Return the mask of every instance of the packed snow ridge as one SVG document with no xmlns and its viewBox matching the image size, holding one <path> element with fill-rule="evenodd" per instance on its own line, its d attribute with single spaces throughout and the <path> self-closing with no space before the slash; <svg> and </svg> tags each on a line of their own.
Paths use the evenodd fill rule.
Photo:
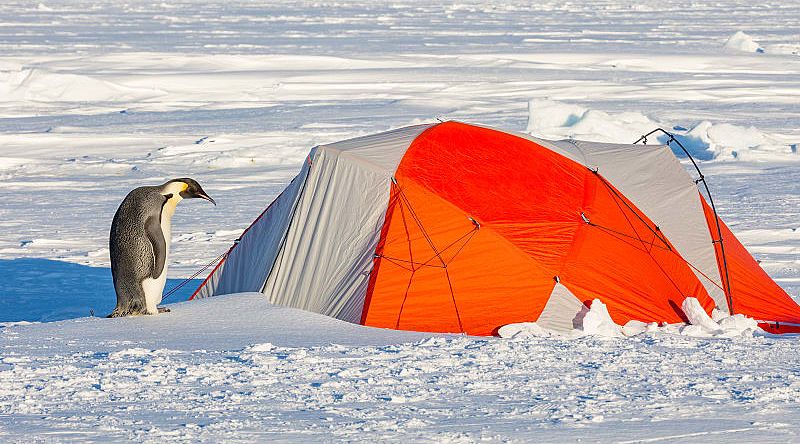
<svg viewBox="0 0 800 444">
<path fill-rule="evenodd" d="M 659 126 L 673 132 L 694 158 L 702 160 L 782 161 L 800 160 L 796 143 L 785 143 L 777 137 L 763 132 L 752 126 L 745 127 L 724 123 L 712 123 L 706 120 L 686 126 L 654 120 L 638 112 L 631 111 L 613 114 L 598 110 L 589 109 L 579 105 L 538 98 L 529 101 L 529 112 L 527 132 L 535 136 L 550 139 L 575 139 L 614 143 L 632 143 Z M 654 135 L 650 142 L 666 143 L 667 139 L 664 135 L 658 137 Z M 685 156 L 681 151 L 675 151 L 680 156 Z"/>
</svg>

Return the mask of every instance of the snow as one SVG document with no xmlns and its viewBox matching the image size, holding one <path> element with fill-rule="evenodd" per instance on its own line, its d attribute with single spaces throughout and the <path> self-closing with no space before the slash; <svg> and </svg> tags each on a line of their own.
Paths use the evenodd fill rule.
<svg viewBox="0 0 800 444">
<path fill-rule="evenodd" d="M 757 321 L 741 314 L 730 315 L 717 309 L 712 310 L 713 318 L 707 314 L 697 299 L 687 296 L 680 307 L 688 322 L 673 324 L 646 323 L 638 320 L 630 320 L 623 326 L 616 324 L 612 319 L 605 304 L 597 298 L 593 300 L 589 309 L 577 314 L 574 323 L 577 327 L 569 331 L 557 331 L 548 329 L 535 322 L 516 323 L 503 326 L 497 330 L 501 338 L 521 339 L 526 338 L 546 338 L 573 339 L 585 337 L 602 338 L 610 338 L 631 337 L 644 334 L 678 335 L 687 337 L 722 338 L 769 336 L 760 329 Z"/>
<path fill-rule="evenodd" d="M 589 310 L 584 316 L 582 320 L 582 329 L 585 334 L 606 337 L 617 337 L 622 336 L 622 332 L 620 326 L 614 323 L 608 311 L 607 306 L 598 299 L 594 299 Z"/>
<path fill-rule="evenodd" d="M 719 330 L 719 324 L 707 314 L 697 299 L 693 297 L 687 297 L 682 303 L 681 308 L 687 319 L 689 324 L 695 326 L 712 333 Z"/>
<path fill-rule="evenodd" d="M 738 31 L 730 37 L 726 42 L 723 49 L 734 51 L 753 52 L 763 53 L 764 49 L 756 42 L 754 41 L 753 37 L 741 31 Z"/>
<path fill-rule="evenodd" d="M 696 338 L 659 334 L 643 334 L 628 338 L 483 338 L 371 329 L 298 310 L 269 306 L 259 294 L 242 294 L 171 305 L 172 312 L 163 315 L 118 319 L 85 318 L 34 325 L 20 325 L 0 330 L 0 437 L 7 442 L 28 439 L 32 434 L 53 441 L 110 441 L 342 441 L 359 440 L 474 442 L 478 440 L 528 442 L 575 440 L 637 442 L 648 439 L 721 441 L 794 441 L 799 434 L 796 400 L 800 392 L 800 372 L 796 358 L 796 339 L 782 337 Z"/>
<path fill-rule="evenodd" d="M 800 43 L 796 37 L 800 5 L 790 2 L 752 3 L 724 0 L 707 5 L 678 0 L 571 2 L 354 2 L 331 4 L 314 2 L 68 1 L 25 2 L 14 0 L 0 4 L 0 273 L 5 277 L 0 299 L 0 441 L 404 441 L 469 442 L 478 441 L 796 441 L 800 435 L 800 368 L 795 337 L 776 337 L 749 330 L 747 319 L 713 316 L 719 330 L 741 331 L 729 338 L 692 325 L 628 324 L 620 328 L 627 337 L 563 336 L 521 327 L 508 339 L 423 334 L 369 329 L 267 304 L 255 294 L 173 305 L 170 314 L 118 320 L 99 318 L 114 307 L 106 245 L 110 221 L 119 202 L 134 187 L 187 176 L 197 179 L 219 204 L 215 209 L 189 200 L 175 211 L 168 289 L 217 257 L 289 182 L 312 146 L 416 123 L 456 119 L 557 138 L 579 138 L 630 143 L 658 125 L 674 132 L 700 162 L 720 213 L 769 274 L 795 298 L 800 297 L 800 125 Z M 723 45 L 744 30 L 764 53 L 728 50 Z M 192 282 L 166 302 L 183 300 L 197 283 Z"/>
<path fill-rule="evenodd" d="M 627 141 L 624 143 L 633 143 L 642 135 L 660 126 L 641 113 L 631 112 L 625 112 L 614 114 L 610 114 L 603 111 L 589 109 L 573 104 L 567 104 L 544 99 L 534 99 L 529 102 L 529 117 L 527 131 L 533 135 L 550 139 L 559 139 L 566 138 L 607 142 Z"/>
<path fill-rule="evenodd" d="M 497 332 L 497 335 L 502 338 L 516 338 L 539 337 L 558 337 L 563 336 L 570 337 L 577 333 L 576 331 L 571 331 L 566 333 L 558 332 L 542 327 L 536 322 L 525 322 L 521 323 L 508 324 L 500 327 Z"/>
<path fill-rule="evenodd" d="M 785 159 L 792 160 L 800 160 L 794 144 L 782 144 L 773 137 L 758 130 L 751 126 L 746 128 L 724 123 L 716 124 L 703 120 L 687 132 L 684 141 L 688 140 L 690 146 L 705 146 L 706 150 L 711 152 L 713 157 L 719 159 L 737 159 L 753 161 L 765 161 Z"/>
<path fill-rule="evenodd" d="M 713 337 L 718 338 L 751 337 L 755 335 L 765 336 L 764 332 L 758 327 L 758 321 L 741 314 L 730 315 L 715 308 L 710 316 L 706 313 L 697 299 L 693 297 L 687 297 L 680 307 L 688 320 L 688 324 L 668 324 L 659 326 L 654 323 L 647 324 L 637 321 L 629 321 L 623 328 L 623 333 L 627 336 L 631 336 L 644 333 L 658 333 L 696 337 Z"/>
<path fill-rule="evenodd" d="M 800 161 L 800 156 L 797 152 L 797 144 L 783 142 L 777 137 L 763 132 L 752 126 L 745 127 L 724 123 L 715 124 L 707 120 L 700 121 L 687 128 L 668 122 L 658 122 L 640 113 L 630 111 L 613 114 L 598 110 L 588 109 L 581 106 L 544 99 L 532 99 L 529 103 L 529 116 L 526 132 L 539 137 L 553 139 L 575 139 L 619 143 L 625 142 L 632 143 L 655 128 L 664 128 L 676 135 L 677 140 L 686 147 L 692 156 L 702 160 L 789 161 Z M 653 135 L 652 139 L 661 143 L 668 143 L 667 135 Z M 674 147 L 677 155 L 684 155 L 678 147 Z"/>
</svg>

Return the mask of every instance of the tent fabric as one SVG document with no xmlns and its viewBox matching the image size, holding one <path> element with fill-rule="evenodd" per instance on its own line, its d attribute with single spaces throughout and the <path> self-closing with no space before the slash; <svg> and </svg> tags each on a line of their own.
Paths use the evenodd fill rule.
<svg viewBox="0 0 800 444">
<path fill-rule="evenodd" d="M 397 129 L 381 133 L 359 137 L 317 147 L 316 150 L 321 150 L 338 153 L 337 157 L 346 158 L 362 167 L 373 169 L 384 174 L 388 179 L 392 176 L 411 142 L 424 131 L 434 125 L 428 124 L 422 124 Z"/>
<path fill-rule="evenodd" d="M 536 321 L 566 330 L 595 297 L 605 302 L 614 321 L 679 322 L 686 320 L 680 308 L 685 297 L 696 297 L 708 313 L 715 307 L 728 309 L 718 258 L 720 253 L 702 195 L 668 147 L 545 140 L 457 122 L 431 125 L 420 125 L 316 147 L 305 170 L 232 248 L 227 260 L 214 271 L 195 294 L 204 296 L 259 289 L 274 303 L 313 311 L 351 322 L 385 328 L 489 335 L 509 323 Z M 744 282 L 734 299 L 743 298 L 741 306 L 764 321 L 797 322 L 800 308 L 765 274 L 734 237 L 726 232 L 726 244 L 731 237 L 729 269 L 735 287 L 737 278 Z"/>
<path fill-rule="evenodd" d="M 588 312 L 589 307 L 583 303 L 563 285 L 556 283 L 546 305 L 536 321 L 542 327 L 555 331 L 566 332 L 574 329 L 580 327 L 583 316 Z"/>
<path fill-rule="evenodd" d="M 298 206 L 294 221 L 285 237 L 285 244 L 263 289 L 272 303 L 305 309 L 354 322 L 360 318 L 373 252 L 381 229 L 386 197 L 389 193 L 390 177 L 378 169 L 364 167 L 358 158 L 344 155 L 340 151 L 322 148 L 317 150 L 312 162 L 313 168 Z"/>
<path fill-rule="evenodd" d="M 652 222 L 599 174 L 559 154 L 517 136 L 459 123 L 434 126 L 412 143 L 398 168 L 396 177 L 402 200 L 419 222 L 418 234 L 401 211 L 392 211 L 389 235 L 378 255 L 411 265 L 411 271 L 395 265 L 377 264 L 376 280 L 367 299 L 365 325 L 432 331 L 461 331 L 472 334 L 489 334 L 499 325 L 511 323 L 525 315 L 538 317 L 547 302 L 556 277 L 581 300 L 590 301 L 598 294 L 615 295 L 606 302 L 613 319 L 622 325 L 630 320 L 677 322 L 684 320 L 680 305 L 687 296 L 697 297 L 709 310 L 715 305 L 680 255 L 657 233 Z M 440 266 L 416 266 L 418 259 L 454 243 L 471 230 L 470 217 L 481 226 L 452 260 L 446 253 L 437 258 Z M 502 241 L 518 251 L 513 255 L 498 246 Z M 436 311 L 436 320 L 419 314 Z M 494 289 L 491 297 L 486 297 L 486 288 Z M 394 222 L 399 215 L 403 223 Z"/>
<path fill-rule="evenodd" d="M 237 292 L 260 292 L 275 262 L 293 217 L 294 212 L 310 169 L 310 162 L 306 161 L 300 172 L 287 187 L 267 208 L 242 235 L 220 264 L 209 276 L 208 282 L 204 283 L 194 297 L 199 298 L 211 296 L 211 288 L 218 294 L 225 294 Z"/>
<path fill-rule="evenodd" d="M 715 216 L 709 204 L 703 199 L 703 206 L 709 229 L 714 239 L 718 255 L 720 270 L 724 270 L 726 263 L 730 282 L 730 291 L 734 313 L 744 314 L 757 320 L 778 322 L 800 325 L 800 311 L 796 302 L 776 283 L 769 277 L 722 220 L 719 220 L 725 254 L 725 263 L 723 263 Z"/>
<path fill-rule="evenodd" d="M 371 208 L 369 199 L 380 201 L 382 195 L 387 194 L 391 177 L 408 145 L 423 131 L 432 125 L 422 124 L 315 147 L 309 155 L 300 173 L 280 196 L 245 231 L 223 261 L 216 267 L 193 295 L 192 299 L 239 292 L 265 292 L 273 303 L 307 309 L 347 320 L 357 319 L 360 315 L 359 294 L 362 302 L 365 289 L 353 291 L 348 305 L 335 295 L 306 300 L 292 292 L 311 291 L 321 295 L 320 288 L 312 288 L 293 278 L 306 263 L 291 260 L 301 254 L 308 255 L 325 247 L 318 244 L 302 244 L 299 232 L 308 234 L 310 213 L 320 218 L 322 210 L 331 217 L 330 207 L 343 204 L 347 186 L 356 187 L 352 197 L 358 197 L 364 187 L 371 183 L 372 195 L 362 195 L 362 202 L 351 199 L 346 202 L 352 212 L 335 211 L 339 218 L 330 226 L 361 227 L 367 221 L 359 216 L 359 205 Z M 337 278 L 326 274 L 340 274 L 345 271 L 322 267 L 311 273 L 306 269 L 301 271 L 316 282 L 325 282 Z M 347 280 L 339 277 L 338 288 L 327 289 L 345 293 L 349 289 Z M 372 237 L 370 242 L 377 242 L 377 234 L 367 231 L 351 235 Z M 313 169 L 310 190 L 307 185 L 311 168 L 315 163 L 318 167 Z M 332 181 L 339 181 L 339 188 L 332 186 Z M 355 176 L 349 176 L 345 170 L 355 172 Z M 331 194 L 324 193 L 331 184 Z M 303 196 L 308 191 L 310 198 Z M 290 231 L 290 221 L 294 228 Z M 367 263 L 362 259 L 362 267 Z M 352 281 L 349 285 L 359 285 Z M 342 255 L 342 249 L 336 253 Z"/>
<path fill-rule="evenodd" d="M 568 157 L 601 174 L 650 218 L 681 254 L 719 307 L 727 307 L 726 298 L 716 259 L 716 254 L 708 231 L 695 229 L 706 222 L 697 188 L 669 147 L 664 145 L 627 145 L 566 140 L 553 142 L 527 136 L 529 140 Z"/>
</svg>

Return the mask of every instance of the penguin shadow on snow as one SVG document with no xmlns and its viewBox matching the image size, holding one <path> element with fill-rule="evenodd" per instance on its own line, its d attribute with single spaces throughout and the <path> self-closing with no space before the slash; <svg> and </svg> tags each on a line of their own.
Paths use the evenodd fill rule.
<svg viewBox="0 0 800 444">
<path fill-rule="evenodd" d="M 47 322 L 91 316 L 92 311 L 96 317 L 103 317 L 112 312 L 116 303 L 115 291 L 110 268 L 94 267 L 54 260 L 31 258 L 19 258 L 10 260 L 0 260 L 0 275 L 4 276 L 4 285 L 0 293 L 0 323 L 21 321 L 40 322 Z M 195 278 L 177 291 L 166 302 L 176 302 L 188 299 L 201 280 Z M 168 279 L 165 287 L 167 291 L 183 281 L 183 279 Z"/>
</svg>

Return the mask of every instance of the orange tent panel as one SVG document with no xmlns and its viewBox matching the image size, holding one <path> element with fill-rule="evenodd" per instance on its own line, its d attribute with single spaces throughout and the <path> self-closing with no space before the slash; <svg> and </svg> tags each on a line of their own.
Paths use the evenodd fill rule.
<svg viewBox="0 0 800 444">
<path fill-rule="evenodd" d="M 613 320 L 621 326 L 633 319 L 648 322 L 684 322 L 685 318 L 680 307 L 686 296 L 696 297 L 709 314 L 714 307 L 714 302 L 692 271 L 690 267 L 653 223 L 617 190 L 598 175 L 594 199 L 585 214 L 588 221 L 582 229 L 582 234 L 576 241 L 573 252 L 565 260 L 564 285 L 583 301 L 587 302 L 598 296 L 607 305 Z"/>
<path fill-rule="evenodd" d="M 380 327 L 423 331 L 462 332 L 479 335 L 491 335 L 498 326 L 536 319 L 544 307 L 555 283 L 533 260 L 488 227 L 479 227 L 461 210 L 410 180 L 398 180 L 379 246 L 361 324 Z"/>
<path fill-rule="evenodd" d="M 489 334 L 504 324 L 537 319 L 552 291 L 556 277 L 583 301 L 598 297 L 606 302 L 615 321 L 623 324 L 629 320 L 680 322 L 682 314 L 679 308 L 685 296 L 696 296 L 709 312 L 714 303 L 686 263 L 646 216 L 596 173 L 579 164 L 525 139 L 484 128 L 448 122 L 427 130 L 415 140 L 400 163 L 362 319 L 365 325 L 432 331 L 464 331 L 474 334 Z M 448 257 L 457 249 L 457 258 Z"/>
<path fill-rule="evenodd" d="M 719 219 L 723 242 L 728 275 L 730 279 L 730 291 L 734 313 L 741 313 L 761 321 L 775 321 L 800 324 L 800 306 L 776 283 L 765 272 L 731 231 L 727 225 Z M 721 276 L 725 276 L 725 266 L 722 255 L 714 212 L 708 203 L 703 198 L 703 206 L 708 226 L 715 244 Z"/>
</svg>

